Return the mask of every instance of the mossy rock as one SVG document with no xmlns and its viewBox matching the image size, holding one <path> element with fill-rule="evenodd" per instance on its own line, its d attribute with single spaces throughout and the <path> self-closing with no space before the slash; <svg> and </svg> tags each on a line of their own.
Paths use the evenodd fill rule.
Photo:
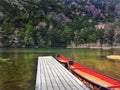
<svg viewBox="0 0 120 90">
<path fill-rule="evenodd" d="M 0 56 L 0 62 L 10 62 L 12 60 L 9 58 L 1 58 Z"/>
<path fill-rule="evenodd" d="M 106 56 L 107 59 L 115 61 L 120 61 L 120 55 L 110 55 Z"/>
</svg>

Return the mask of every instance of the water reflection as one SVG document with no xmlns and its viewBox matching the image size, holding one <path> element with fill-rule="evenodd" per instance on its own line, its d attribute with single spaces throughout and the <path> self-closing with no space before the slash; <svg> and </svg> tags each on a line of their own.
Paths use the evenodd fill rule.
<svg viewBox="0 0 120 90">
<path fill-rule="evenodd" d="M 0 49 L 0 57 L 5 58 L 9 58 L 12 60 L 8 62 L 1 62 L 0 60 L 0 90 L 34 90 L 35 86 L 36 71 L 37 59 L 38 56 L 52 56 L 50 55 L 54 56 L 59 53 L 65 55 L 65 56 L 82 64 L 93 69 L 105 74 L 110 75 L 116 78 L 120 79 L 120 69 L 119 71 L 120 66 L 120 62 L 116 62 L 110 61 L 105 58 L 106 55 L 115 54 L 119 54 L 120 56 L 120 49 Z"/>
<path fill-rule="evenodd" d="M 0 83 L 1 87 L 0 85 L 0 90 L 18 90 L 16 89 L 21 90 L 34 90 L 35 75 L 36 71 L 36 60 L 33 60 L 35 56 L 34 54 L 23 54 L 13 53 L 15 54 L 11 53 L 13 54 L 8 53 L 10 54 L 3 53 L 7 55 L 6 57 L 8 57 L 13 61 L 9 62 L 0 63 L 1 67 L 0 68 Z"/>
</svg>

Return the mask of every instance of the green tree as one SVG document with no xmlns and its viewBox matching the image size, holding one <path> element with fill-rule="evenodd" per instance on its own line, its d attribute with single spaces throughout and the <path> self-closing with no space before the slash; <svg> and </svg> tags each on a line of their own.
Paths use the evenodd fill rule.
<svg viewBox="0 0 120 90">
<path fill-rule="evenodd" d="M 34 45 L 33 32 L 34 28 L 32 24 L 30 22 L 25 26 L 26 32 L 25 30 L 25 35 L 24 39 L 25 47 L 32 47 Z"/>
<path fill-rule="evenodd" d="M 35 36 L 34 37 L 35 45 L 38 47 L 46 47 L 48 42 L 47 41 L 48 37 L 47 39 L 47 28 L 44 26 L 40 26 L 40 28 L 35 30 L 35 35 L 34 33 Z"/>
<path fill-rule="evenodd" d="M 10 47 L 11 45 L 11 38 L 10 38 L 14 30 L 14 27 L 13 27 L 5 26 L 7 27 L 3 27 L 2 36 L 1 43 L 2 41 L 3 47 Z"/>
<path fill-rule="evenodd" d="M 114 40 L 114 32 L 115 26 L 113 25 L 112 24 L 110 28 L 105 30 L 104 35 L 104 42 L 110 44 L 112 46 L 113 46 Z"/>
<path fill-rule="evenodd" d="M 81 28 L 79 31 L 78 33 L 77 31 L 77 35 L 75 39 L 75 43 L 76 45 L 89 43 L 96 42 L 97 36 L 95 31 L 94 28 L 90 27 L 84 27 L 86 28 Z"/>
<path fill-rule="evenodd" d="M 69 27 L 65 25 L 63 25 L 59 23 L 60 24 L 55 25 L 55 28 L 51 29 L 48 33 L 49 40 L 48 38 L 49 42 L 50 45 L 51 43 L 51 47 L 65 47 L 70 44 L 70 40 L 71 41 L 73 36 L 72 29 Z"/>
<path fill-rule="evenodd" d="M 106 30 L 102 29 L 98 29 L 96 30 L 97 34 L 97 38 L 99 41 L 101 48 L 102 46 L 102 45 L 104 42 L 104 36 L 103 38 L 104 34 L 104 31 Z"/>
</svg>

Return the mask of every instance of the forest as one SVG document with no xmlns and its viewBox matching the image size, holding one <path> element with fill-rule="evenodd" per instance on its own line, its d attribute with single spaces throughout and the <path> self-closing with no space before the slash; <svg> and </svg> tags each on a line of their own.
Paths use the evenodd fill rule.
<svg viewBox="0 0 120 90">
<path fill-rule="evenodd" d="M 74 43 L 76 46 L 81 45 L 93 43 L 98 43 L 102 47 L 105 43 L 109 46 L 115 46 L 119 45 L 120 41 L 120 23 L 119 19 L 120 13 L 120 9 L 119 11 L 120 4 L 119 0 L 117 0 L 113 3 L 114 0 L 112 0 L 108 3 L 103 0 L 99 1 L 100 0 L 37 0 L 30 1 L 28 0 L 1 0 L 0 3 L 0 48 L 31 48 L 29 47 L 38 48 L 51 48 L 62 47 L 66 47 Z"/>
</svg>

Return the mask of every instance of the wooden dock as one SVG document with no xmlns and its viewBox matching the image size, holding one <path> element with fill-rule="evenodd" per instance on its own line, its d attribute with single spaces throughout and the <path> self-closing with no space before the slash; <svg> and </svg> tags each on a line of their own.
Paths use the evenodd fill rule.
<svg viewBox="0 0 120 90">
<path fill-rule="evenodd" d="M 41 57 L 38 57 L 37 73 L 36 78 L 36 85 L 35 90 L 91 90 L 87 87 L 80 81 L 71 73 L 59 63 L 56 59 L 51 56 L 45 56 Z"/>
</svg>

